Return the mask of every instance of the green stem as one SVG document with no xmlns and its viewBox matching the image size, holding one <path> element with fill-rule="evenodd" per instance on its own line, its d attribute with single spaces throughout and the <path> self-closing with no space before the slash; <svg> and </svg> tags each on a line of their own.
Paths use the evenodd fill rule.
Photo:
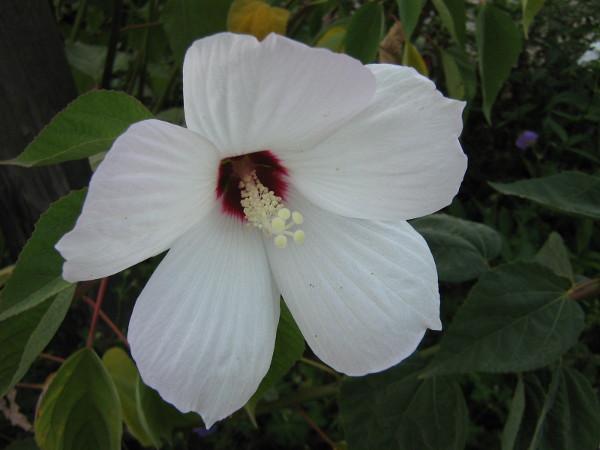
<svg viewBox="0 0 600 450">
<path fill-rule="evenodd" d="M 600 295 L 600 278 L 596 278 L 587 280 L 572 287 L 567 293 L 568 298 L 576 301 L 583 300 L 596 297 Z"/>
<path fill-rule="evenodd" d="M 87 0 L 80 0 L 80 1 L 75 20 L 69 39 L 70 42 L 74 42 L 78 34 L 80 27 L 87 8 Z"/>
<path fill-rule="evenodd" d="M 291 407 L 310 401 L 332 396 L 337 395 L 339 391 L 339 384 L 338 382 L 330 384 L 301 390 L 290 396 L 276 401 L 259 404 L 256 409 L 256 415 L 266 414 L 287 407 Z"/>
<path fill-rule="evenodd" d="M 308 358 L 302 357 L 301 357 L 299 361 L 305 364 L 316 368 L 320 370 L 333 376 L 338 379 L 341 379 L 341 376 L 334 370 L 324 364 L 321 363 Z"/>
</svg>

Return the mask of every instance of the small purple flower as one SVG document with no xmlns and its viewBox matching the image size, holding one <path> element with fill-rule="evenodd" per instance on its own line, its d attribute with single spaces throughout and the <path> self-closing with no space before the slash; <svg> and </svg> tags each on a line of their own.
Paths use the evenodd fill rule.
<svg viewBox="0 0 600 450">
<path fill-rule="evenodd" d="M 515 144 L 519 149 L 524 150 L 529 147 L 535 145 L 538 140 L 539 136 L 536 132 L 529 130 L 525 130 L 520 134 L 516 140 Z"/>
</svg>

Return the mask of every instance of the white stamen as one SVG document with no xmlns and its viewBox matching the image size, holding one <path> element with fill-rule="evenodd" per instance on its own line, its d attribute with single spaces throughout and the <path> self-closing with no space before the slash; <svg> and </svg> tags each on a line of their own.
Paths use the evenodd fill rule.
<svg viewBox="0 0 600 450">
<path fill-rule="evenodd" d="M 252 173 L 246 176 L 240 181 L 239 186 L 241 193 L 241 204 L 243 211 L 248 223 L 260 229 L 268 236 L 274 235 L 273 241 L 277 248 L 286 248 L 288 240 L 287 236 L 293 237 L 294 242 L 299 245 L 304 242 L 305 234 L 301 229 L 289 230 L 304 222 L 302 214 L 297 211 L 292 212 L 284 206 L 281 197 L 276 196 L 273 192 L 263 185 L 258 178 L 254 170 Z"/>
</svg>

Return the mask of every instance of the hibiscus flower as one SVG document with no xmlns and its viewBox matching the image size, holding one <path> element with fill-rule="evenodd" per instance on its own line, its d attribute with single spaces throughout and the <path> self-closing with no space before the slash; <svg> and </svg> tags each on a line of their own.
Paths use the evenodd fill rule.
<svg viewBox="0 0 600 450">
<path fill-rule="evenodd" d="M 432 213 L 449 204 L 457 192 L 467 165 L 459 141 L 463 103 L 444 98 L 430 81 L 410 68 L 392 65 L 363 65 L 352 57 L 310 47 L 272 33 L 261 43 L 255 37 L 225 33 L 198 40 L 188 49 L 183 68 L 184 107 L 187 129 L 154 119 L 136 123 L 117 139 L 92 178 L 83 209 L 75 227 L 56 246 L 65 259 L 63 277 L 72 282 L 105 277 L 168 250 L 135 304 L 128 333 L 132 353 L 144 381 L 180 410 L 200 412 L 207 427 L 245 405 L 270 367 L 279 315 L 280 293 L 314 353 L 337 371 L 356 376 L 383 370 L 412 354 L 428 328 L 440 330 L 437 271 L 426 242 L 405 220 Z"/>
</svg>

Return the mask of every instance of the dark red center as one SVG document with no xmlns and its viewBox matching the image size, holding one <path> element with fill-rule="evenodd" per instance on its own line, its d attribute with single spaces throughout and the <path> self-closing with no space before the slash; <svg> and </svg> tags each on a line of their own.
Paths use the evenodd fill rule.
<svg viewBox="0 0 600 450">
<path fill-rule="evenodd" d="M 287 189 L 287 178 L 288 172 L 277 157 L 269 150 L 261 151 L 221 160 L 218 171 L 218 178 L 216 190 L 217 197 L 222 203 L 222 211 L 244 221 L 245 218 L 241 204 L 241 192 L 239 188 L 239 183 L 241 179 L 255 171 L 257 178 L 263 185 L 271 190 L 278 196 L 285 200 Z"/>
</svg>

